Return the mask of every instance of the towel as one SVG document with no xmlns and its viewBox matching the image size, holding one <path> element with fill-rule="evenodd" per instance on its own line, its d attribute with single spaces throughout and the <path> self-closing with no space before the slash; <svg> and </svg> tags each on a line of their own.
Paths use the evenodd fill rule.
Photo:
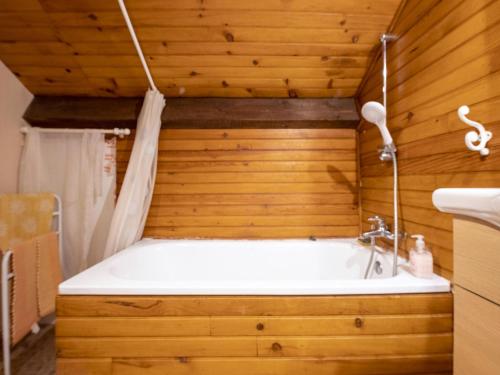
<svg viewBox="0 0 500 375">
<path fill-rule="evenodd" d="M 55 301 L 57 294 L 59 284 L 62 280 L 62 276 L 59 258 L 59 253 L 58 238 L 56 232 L 52 232 L 35 238 L 37 252 L 37 306 L 38 316 L 41 318 L 55 311 Z"/>
<path fill-rule="evenodd" d="M 36 276 L 37 262 L 37 257 L 36 242 L 34 239 L 25 241 L 12 246 L 12 270 L 15 276 L 12 280 L 11 297 L 11 341 L 13 346 L 19 342 L 26 334 L 30 332 L 31 328 L 38 320 L 37 295 L 37 280 Z"/>
<path fill-rule="evenodd" d="M 35 194 L 0 194 L 0 249 L 4 250 L 8 249 L 17 244 L 35 237 L 36 236 L 50 232 L 52 223 L 53 212 L 55 205 L 55 199 L 53 193 L 39 193 Z"/>
</svg>

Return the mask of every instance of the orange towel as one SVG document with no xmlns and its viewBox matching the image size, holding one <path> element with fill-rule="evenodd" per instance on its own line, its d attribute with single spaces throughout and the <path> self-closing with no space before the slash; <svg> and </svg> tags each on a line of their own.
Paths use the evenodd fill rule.
<svg viewBox="0 0 500 375">
<path fill-rule="evenodd" d="M 39 236 L 35 239 L 37 250 L 37 300 L 38 314 L 40 318 L 52 313 L 55 309 L 55 301 L 57 294 L 59 284 L 62 280 L 62 275 L 60 266 L 59 255 L 58 237 L 55 231 L 44 235 Z"/>
<path fill-rule="evenodd" d="M 34 194 L 0 194 L 0 249 L 5 250 L 17 244 L 34 237 L 49 232 L 52 224 L 52 215 L 55 204 L 54 194 L 50 193 L 36 193 Z"/>
<path fill-rule="evenodd" d="M 24 241 L 12 247 L 12 269 L 15 275 L 13 279 L 11 293 L 11 335 L 12 345 L 14 345 L 22 339 L 26 334 L 30 332 L 32 325 L 38 321 L 36 268 L 37 270 L 37 254 L 35 239 Z"/>
</svg>

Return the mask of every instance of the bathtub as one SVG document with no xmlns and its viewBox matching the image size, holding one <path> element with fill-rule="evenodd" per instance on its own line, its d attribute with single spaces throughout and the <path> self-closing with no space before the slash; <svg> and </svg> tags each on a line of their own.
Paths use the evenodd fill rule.
<svg viewBox="0 0 500 375">
<path fill-rule="evenodd" d="M 285 240 L 168 240 L 144 239 L 89 269 L 62 283 L 59 287 L 60 295 L 351 295 L 432 293 L 451 291 L 449 281 L 435 274 L 431 279 L 420 279 L 412 276 L 406 269 L 405 260 L 400 259 L 397 277 L 391 277 L 393 254 L 378 248 L 367 280 L 364 276 L 370 257 L 370 250 L 351 239 Z"/>
</svg>

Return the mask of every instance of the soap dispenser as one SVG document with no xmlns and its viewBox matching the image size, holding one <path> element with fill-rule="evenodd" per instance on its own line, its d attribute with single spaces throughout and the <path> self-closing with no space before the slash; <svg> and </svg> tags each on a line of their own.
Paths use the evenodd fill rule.
<svg viewBox="0 0 500 375">
<path fill-rule="evenodd" d="M 431 252 L 426 246 L 423 235 L 418 234 L 410 236 L 416 240 L 416 244 L 414 249 L 410 250 L 410 272 L 415 276 L 421 278 L 432 278 L 433 274 L 433 257 Z"/>
</svg>

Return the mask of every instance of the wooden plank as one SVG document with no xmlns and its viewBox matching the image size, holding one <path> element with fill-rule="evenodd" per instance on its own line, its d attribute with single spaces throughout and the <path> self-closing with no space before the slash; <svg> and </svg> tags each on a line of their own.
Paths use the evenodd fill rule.
<svg viewBox="0 0 500 375">
<path fill-rule="evenodd" d="M 277 193 L 286 192 L 291 194 L 296 193 L 323 193 L 344 192 L 354 191 L 355 187 L 346 183 L 282 183 L 278 184 L 274 183 L 250 183 L 198 184 L 162 184 L 155 187 L 156 194 L 209 194 L 230 194 L 236 192 L 245 194 L 258 193 Z"/>
<path fill-rule="evenodd" d="M 432 375 L 439 375 L 430 371 L 451 371 L 451 355 L 437 355 L 399 356 L 385 357 L 381 356 L 350 359 L 346 358 L 310 358 L 306 357 L 296 358 L 191 358 L 187 361 L 175 359 L 151 359 L 117 360 L 113 362 L 113 368 L 116 373 L 124 375 L 161 374 L 165 373 L 176 375 L 232 374 L 237 373 L 241 375 L 287 375 L 292 373 L 296 375 L 378 375 L 382 374 L 391 375 L 416 374 L 416 371 Z"/>
<path fill-rule="evenodd" d="M 205 139 L 294 139 L 312 139 L 335 138 L 350 138 L 355 136 L 356 132 L 354 129 L 269 129 L 264 132 L 257 132 L 247 129 L 229 129 L 225 130 L 215 129 L 207 129 L 202 132 L 197 129 L 167 129 L 160 132 L 160 139 L 177 139 L 182 140 Z"/>
<path fill-rule="evenodd" d="M 280 68 L 272 67 L 268 68 L 260 67 L 214 67 L 195 66 L 191 67 L 151 67 L 151 72 L 155 77 L 162 78 L 188 78 L 193 77 L 229 79 L 237 78 L 272 79 L 281 79 L 338 78 L 347 78 L 358 79 L 362 77 L 364 73 L 364 68 L 310 68 L 288 67 Z M 90 78 L 143 78 L 144 71 L 139 67 L 84 67 L 82 69 L 86 76 Z M 36 76 L 44 75 L 46 71 L 50 71 L 48 68 L 40 69 L 24 67 L 15 68 L 26 75 L 32 75 Z"/>
<path fill-rule="evenodd" d="M 157 205 L 150 207 L 148 217 L 154 217 L 163 215 L 168 216 L 235 216 L 239 215 L 246 216 L 265 216 L 294 215 L 357 215 L 358 212 L 357 207 L 352 204 L 322 205 L 278 205 L 262 204 L 260 205 L 227 205 L 223 206 L 217 205 L 191 205 L 161 206 Z M 155 199 L 154 204 L 161 204 L 161 201 Z M 169 199 L 164 199 L 167 204 Z M 225 198 L 220 200 L 226 202 Z M 352 203 L 353 198 L 350 197 Z"/>
<path fill-rule="evenodd" d="M 149 10 L 134 10 L 134 24 L 138 27 L 182 27 L 225 26 L 242 26 L 263 27 L 271 25 L 278 27 L 301 28 L 347 28 L 353 30 L 373 29 L 377 30 L 384 29 L 391 20 L 391 16 L 383 14 L 360 14 L 351 12 L 347 14 L 327 12 L 307 12 L 275 10 L 269 11 L 247 9 L 245 12 L 230 10 L 219 10 L 201 9 L 199 10 L 157 10 L 153 13 Z M 117 11 L 92 11 L 93 17 L 89 17 L 89 12 L 50 12 L 50 17 L 56 26 L 106 26 L 110 27 L 123 26 L 123 19 L 121 13 Z"/>
<path fill-rule="evenodd" d="M 187 42 L 172 42 L 168 43 L 156 42 L 142 42 L 141 46 L 145 54 L 158 56 L 183 55 L 229 55 L 252 56 L 366 56 L 371 50 L 373 46 L 370 44 L 347 44 L 317 43 L 313 42 L 305 44 L 303 43 L 278 43 L 208 42 L 201 43 Z M 102 43 L 92 42 L 73 42 L 71 45 L 79 55 L 134 55 L 134 48 L 132 44 L 128 42 L 117 42 L 107 45 L 106 50 L 102 50 Z M 3 45 L 4 49 L 18 53 L 26 53 L 28 51 L 8 45 Z"/>
<path fill-rule="evenodd" d="M 161 238 L 184 239 L 188 238 L 225 239 L 236 239 L 240 238 L 247 239 L 292 239 L 296 238 L 300 239 L 315 238 L 356 237 L 359 233 L 358 223 L 354 226 L 320 226 L 306 225 L 307 223 L 301 226 L 247 227 L 220 226 L 206 227 L 183 227 L 179 226 L 157 227 L 149 227 L 145 228 L 144 236 L 148 237 Z"/>
<path fill-rule="evenodd" d="M 210 317 L 191 317 L 187 318 L 183 317 L 153 318 L 149 317 L 137 318 L 74 318 L 62 317 L 57 320 L 56 337 L 155 337 L 178 336 L 210 336 Z"/>
<path fill-rule="evenodd" d="M 452 328 L 452 314 L 434 314 L 430 315 L 416 315 L 330 316 L 310 317 L 306 316 L 298 317 L 209 317 L 127 318 L 60 318 L 57 323 L 57 337 L 158 337 L 181 336 L 263 336 L 271 335 L 288 336 L 310 335 L 319 336 L 348 335 L 395 334 L 433 333 L 450 332 Z"/>
<path fill-rule="evenodd" d="M 247 161 L 249 162 L 241 161 L 190 161 L 188 162 L 160 162 L 158 165 L 158 171 L 163 173 L 178 172 L 206 172 L 210 173 L 215 172 L 309 172 L 329 170 L 334 171 L 344 171 L 349 172 L 356 171 L 356 161 Z M 283 193 L 292 193 L 288 192 L 283 191 Z"/>
<path fill-rule="evenodd" d="M 271 56 L 255 56 L 209 55 L 201 59 L 197 56 L 183 55 L 172 55 L 170 56 L 151 56 L 148 61 L 149 66 L 162 67 L 175 67 L 192 66 L 215 67 L 298 67 L 302 68 L 309 67 L 336 68 L 360 67 L 363 68 L 366 62 L 366 57 L 334 56 L 283 56 L 279 57 Z M 131 55 L 103 56 L 101 55 L 78 55 L 73 59 L 83 66 L 112 67 L 137 66 L 137 56 Z M 38 55 L 8 55 L 7 59 L 7 63 L 15 65 L 35 65 Z M 358 85 L 351 85 L 355 87 Z"/>
<path fill-rule="evenodd" d="M 327 0 L 317 0 L 312 5 L 310 1 L 302 0 L 298 0 L 288 3 L 284 3 L 278 0 L 258 0 L 251 4 L 239 1 L 223 0 L 208 4 L 202 4 L 196 0 L 172 0 L 168 1 L 156 0 L 131 0 L 127 7 L 132 10 L 156 10 L 183 9 L 193 9 L 197 10 L 206 9 L 211 10 L 215 9 L 230 10 L 273 10 L 334 12 L 352 12 L 353 8 L 353 4 L 348 0 L 340 0 L 333 3 Z M 117 11 L 117 5 L 105 3 L 99 0 L 88 0 L 83 3 L 69 3 L 63 0 L 40 0 L 46 10 L 50 12 L 59 11 L 89 11 L 106 10 Z M 372 0 L 360 0 L 355 7 L 358 13 L 369 14 L 387 14 L 391 15 L 399 3 L 397 0 L 380 0 L 377 4 L 376 11 L 374 12 L 375 7 Z"/>
<path fill-rule="evenodd" d="M 92 338 L 75 338 L 59 337 L 56 343 L 59 358 L 102 358 L 115 357 L 122 358 L 167 357 L 182 357 L 186 356 L 213 357 L 242 356 L 253 357 L 257 355 L 255 338 L 249 337 L 210 337 L 197 336 L 197 337 L 153 338 L 110 338 L 106 337 Z"/>
<path fill-rule="evenodd" d="M 294 127 L 293 122 L 297 123 L 302 128 L 306 124 L 316 127 L 338 127 L 343 123 L 343 127 L 352 127 L 359 118 L 351 99 L 330 99 L 320 100 L 316 99 L 300 100 L 282 99 L 278 100 L 260 99 L 173 99 L 168 101 L 162 116 L 162 123 L 164 127 L 175 128 L 193 127 L 198 128 L 269 128 L 272 123 L 279 124 L 275 127 Z M 107 127 L 126 126 L 134 129 L 142 103 L 142 98 L 118 99 L 36 97 L 25 114 L 25 119 L 35 126 L 56 127 L 67 126 L 69 121 L 76 127 Z"/>
<path fill-rule="evenodd" d="M 159 139 L 158 148 L 164 151 L 224 151 L 247 150 L 344 150 L 349 150 L 354 151 L 355 147 L 355 137 L 343 139 L 318 139 L 310 140 L 304 139 L 300 140 L 296 139 L 277 139 L 271 140 L 249 139 L 231 140 L 233 139 L 217 140 L 179 140 Z M 128 139 L 118 142 L 117 146 L 117 150 L 131 150 L 134 140 Z"/>
<path fill-rule="evenodd" d="M 329 173 L 315 172 L 300 172 L 287 174 L 281 173 L 231 173 L 221 172 L 216 174 L 189 172 L 184 173 L 173 173 L 167 174 L 161 173 L 157 174 L 156 179 L 157 183 L 224 183 L 230 181 L 234 183 L 265 182 L 285 183 L 294 182 L 316 182 L 320 183 L 325 182 L 329 182 L 342 180 L 351 183 L 355 183 L 357 177 L 355 172 L 333 172 Z"/>
<path fill-rule="evenodd" d="M 255 227 L 303 227 L 305 222 L 309 226 L 356 226 L 358 223 L 358 215 L 307 215 L 267 216 L 197 216 L 197 215 L 181 217 L 177 216 L 161 216 L 153 217 L 149 216 L 146 224 L 150 230 L 161 227 L 213 227 L 217 226 L 228 227 L 246 227 L 250 226 Z"/>
<path fill-rule="evenodd" d="M 226 150 L 222 151 L 180 151 L 160 150 L 158 157 L 159 163 L 168 162 L 195 161 L 201 162 L 204 161 L 319 161 L 329 161 L 333 162 L 338 161 L 356 161 L 356 153 L 354 149 L 350 150 L 288 150 L 282 147 L 282 150 L 267 150 L 263 151 L 249 150 L 242 150 L 232 151 Z M 117 152 L 118 167 L 124 170 L 126 167 L 125 163 L 128 161 L 131 149 Z M 336 163 L 332 163 L 332 168 L 335 168 Z"/>
<path fill-rule="evenodd" d="M 284 43 L 306 43 L 310 42 L 323 43 L 356 43 L 373 44 L 379 37 L 379 32 L 371 30 L 325 29 L 313 28 L 301 29 L 289 28 L 255 27 L 234 26 L 231 27 L 135 27 L 138 38 L 146 42 L 158 41 L 163 42 L 249 42 Z M 58 33 L 63 41 L 70 43 L 77 42 L 99 42 L 104 43 L 113 41 L 120 42 L 127 41 L 128 32 L 126 27 L 97 27 L 93 28 L 83 27 L 58 27 Z M 33 40 L 19 28 L 12 29 L 0 29 L 0 35 L 5 35 L 6 38 L 25 40 Z M 40 36 L 34 40 L 48 41 L 54 40 L 48 33 L 47 36 Z"/>
<path fill-rule="evenodd" d="M 377 335 L 371 336 L 348 336 L 326 337 L 269 337 L 265 336 L 257 338 L 258 356 L 351 356 L 376 355 L 388 355 L 421 354 L 425 353 L 440 354 L 449 353 L 452 349 L 452 335 L 448 333 L 441 333 L 439 334 L 426 334 L 404 335 L 381 336 Z"/>
<path fill-rule="evenodd" d="M 195 76 L 187 78 L 159 78 L 154 81 L 160 87 L 170 90 L 178 89 L 182 87 L 186 89 L 186 95 L 190 90 L 213 89 L 237 89 L 266 90 L 298 90 L 298 92 L 305 90 L 343 90 L 346 92 L 356 88 L 360 80 L 359 78 L 332 78 L 328 77 L 324 78 L 293 78 L 289 79 L 275 78 L 259 78 L 245 77 L 235 78 L 231 77 L 221 78 L 215 78 L 199 76 Z M 114 79 L 115 84 L 117 89 L 123 89 L 144 87 L 145 83 L 144 78 L 118 78 Z"/>
<path fill-rule="evenodd" d="M 451 332 L 453 323 L 450 314 L 435 314 L 433 315 L 395 315 L 341 316 L 263 317 L 212 317 L 210 322 L 211 328 L 211 335 L 218 336 L 243 336 L 248 335 L 255 336 L 299 336 L 303 335 L 320 336 L 360 335 L 387 334 L 434 333 Z"/>
<path fill-rule="evenodd" d="M 275 206 L 282 205 L 288 207 L 305 204 L 324 206 L 330 204 L 336 205 L 339 204 L 349 204 L 353 205 L 357 203 L 356 196 L 349 193 L 310 194 L 309 194 L 261 194 L 207 194 L 177 195 L 164 195 L 156 194 L 153 196 L 152 207 L 163 207 L 171 205 L 179 205 L 183 206 L 190 205 L 194 205 L 201 208 L 206 205 L 215 205 L 220 206 L 223 204 L 228 207 L 232 205 L 251 205 L 256 204 L 268 206 Z"/>
<path fill-rule="evenodd" d="M 57 297 L 57 316 L 88 317 L 96 316 L 101 317 L 182 316 L 223 316 L 232 315 L 236 316 L 261 315 L 267 316 L 320 315 L 349 315 L 362 313 L 366 315 L 395 314 L 429 314 L 452 313 L 452 295 L 448 293 L 436 293 L 434 294 L 422 294 L 355 296 L 310 296 L 290 297 L 284 296 L 279 298 L 280 303 L 276 303 L 276 297 L 269 297 L 235 296 L 231 297 L 213 296 L 192 297 L 154 296 L 61 296 Z"/>
<path fill-rule="evenodd" d="M 440 334 L 377 336 L 300 337 L 302 338 L 274 337 L 229 337 L 157 338 L 57 338 L 57 350 L 61 358 L 81 358 L 92 357 L 96 358 L 109 357 L 132 358 L 155 357 L 175 357 L 208 356 L 217 357 L 246 356 L 252 357 L 259 356 L 332 356 L 425 354 L 442 354 L 449 353 L 452 348 L 452 335 L 446 334 Z"/>
</svg>

